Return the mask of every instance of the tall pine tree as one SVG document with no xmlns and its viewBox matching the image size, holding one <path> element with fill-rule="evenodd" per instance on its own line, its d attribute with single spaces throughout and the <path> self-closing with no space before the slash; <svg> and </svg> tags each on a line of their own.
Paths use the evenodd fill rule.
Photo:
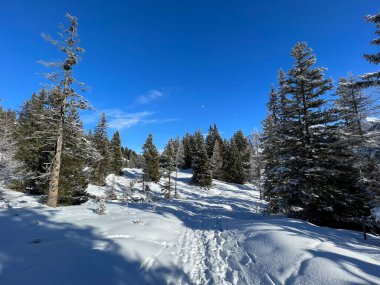
<svg viewBox="0 0 380 285">
<path fill-rule="evenodd" d="M 123 161 L 122 145 L 120 135 L 118 131 L 117 130 L 114 134 L 112 139 L 110 143 L 110 148 L 111 156 L 110 154 L 111 161 L 110 163 L 112 172 L 117 175 L 122 175 Z"/>
<path fill-rule="evenodd" d="M 145 178 L 143 178 L 147 181 L 151 181 L 156 183 L 158 182 L 160 178 L 159 163 L 159 154 L 157 149 L 153 142 L 153 137 L 150 133 L 145 143 L 142 148 L 143 149 L 144 167 L 144 172 Z"/>
</svg>

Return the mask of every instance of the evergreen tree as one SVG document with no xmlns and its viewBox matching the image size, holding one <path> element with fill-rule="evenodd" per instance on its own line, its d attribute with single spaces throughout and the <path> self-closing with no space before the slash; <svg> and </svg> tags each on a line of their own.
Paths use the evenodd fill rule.
<svg viewBox="0 0 380 285">
<path fill-rule="evenodd" d="M 361 88 L 378 87 L 380 86 L 380 71 L 375 71 L 377 72 L 368 73 L 361 76 L 362 79 L 363 80 L 357 83 Z M 375 15 L 370 15 L 366 17 L 368 22 L 374 23 L 376 25 L 376 29 L 375 34 L 380 37 L 380 13 L 379 13 Z M 380 52 L 378 52 L 374 54 L 366 54 L 365 53 L 364 58 L 371 63 L 376 65 L 380 63 Z M 380 38 L 378 37 L 370 42 L 371 45 L 376 46 L 380 46 Z"/>
<path fill-rule="evenodd" d="M 82 204 L 88 200 L 88 195 L 86 191 L 91 174 L 83 170 L 93 165 L 96 160 L 100 158 L 99 154 L 93 146 L 91 142 L 86 139 L 86 135 L 78 112 L 75 108 L 71 108 L 65 120 L 64 137 L 60 177 L 60 182 L 61 188 L 58 194 L 58 204 L 75 205 Z"/>
<path fill-rule="evenodd" d="M 16 113 L 10 110 L 7 111 L 3 110 L 0 104 L 0 184 L 8 184 L 18 178 L 20 178 L 20 171 L 21 163 L 15 159 L 14 129 L 16 122 Z"/>
<path fill-rule="evenodd" d="M 114 134 L 112 139 L 110 143 L 111 161 L 111 169 L 113 173 L 117 175 L 121 175 L 122 174 L 123 162 L 123 157 L 120 134 L 117 130 Z"/>
<path fill-rule="evenodd" d="M 182 142 L 184 149 L 184 163 L 183 168 L 186 169 L 190 168 L 192 167 L 193 153 L 193 149 L 192 142 L 190 134 L 187 133 L 184 137 L 183 136 Z"/>
<path fill-rule="evenodd" d="M 160 178 L 159 165 L 159 154 L 156 147 L 153 143 L 153 137 L 150 133 L 145 143 L 142 148 L 143 150 L 144 166 L 144 170 L 145 180 L 147 181 L 151 181 L 156 183 L 158 182 Z"/>
<path fill-rule="evenodd" d="M 252 168 L 253 170 L 252 161 L 252 149 L 247 138 L 246 138 L 241 130 L 239 130 L 239 131 L 235 133 L 231 139 L 231 144 L 233 141 L 233 144 L 237 147 L 242 165 L 243 165 L 242 174 L 244 178 L 243 179 L 243 183 L 250 180 L 252 176 Z"/>
<path fill-rule="evenodd" d="M 176 155 L 175 151 L 174 142 L 173 140 L 169 140 L 161 156 L 161 163 L 162 167 L 164 170 L 164 177 L 168 178 L 168 182 L 165 183 L 164 188 L 164 192 L 165 198 L 169 198 L 171 197 L 171 193 L 172 181 L 171 183 L 172 174 L 176 169 Z"/>
<path fill-rule="evenodd" d="M 220 142 L 217 140 L 216 139 L 214 146 L 213 153 L 211 158 L 212 172 L 214 178 L 219 180 L 223 179 L 223 154 L 221 150 Z"/>
<path fill-rule="evenodd" d="M 225 144 L 224 159 L 224 166 L 223 164 L 225 180 L 228 182 L 243 184 L 245 179 L 244 175 L 244 171 L 243 164 L 242 162 L 240 153 L 236 143 L 233 139 L 229 142 L 231 143 Z"/>
<path fill-rule="evenodd" d="M 355 156 L 353 166 L 359 171 L 359 184 L 363 192 L 368 193 L 370 197 L 368 203 L 372 207 L 380 202 L 380 175 L 378 162 L 373 155 L 380 146 L 376 142 L 376 137 L 380 132 L 368 131 L 366 119 L 370 116 L 378 114 L 379 106 L 376 102 L 371 93 L 365 93 L 358 85 L 356 80 L 352 77 L 347 79 L 343 78 L 339 79 L 339 85 L 336 93 L 338 97 L 335 101 L 337 111 L 342 119 L 340 130 L 340 136 L 342 143 Z"/>
<path fill-rule="evenodd" d="M 202 187 L 206 187 L 207 188 L 211 186 L 212 182 L 212 177 L 211 164 L 208 157 L 206 148 L 203 136 L 200 130 L 194 134 L 195 147 L 193 159 L 193 163 L 192 167 L 193 169 L 193 176 L 192 178 L 193 182 Z"/>
<path fill-rule="evenodd" d="M 179 168 L 183 167 L 183 166 L 185 163 L 185 156 L 184 147 L 182 141 L 179 140 L 178 147 L 176 151 L 176 155 L 175 159 L 176 165 L 176 171 L 175 188 L 175 195 L 174 195 L 177 199 L 177 180 L 178 172 Z"/>
<path fill-rule="evenodd" d="M 207 152 L 210 159 L 212 157 L 215 143 L 217 141 L 219 142 L 219 146 L 221 146 L 223 141 L 221 137 L 217 128 L 216 124 L 214 124 L 214 127 L 210 126 L 208 134 L 205 141 L 206 147 Z"/>
<path fill-rule="evenodd" d="M 282 194 L 283 199 L 281 208 L 291 212 L 300 210 L 307 218 L 316 222 L 330 223 L 340 220 L 347 220 L 351 217 L 363 214 L 363 207 L 359 189 L 355 187 L 356 173 L 348 163 L 349 159 L 348 151 L 341 147 L 336 131 L 336 123 L 338 119 L 332 111 L 326 108 L 328 103 L 321 97 L 332 89 L 331 79 L 324 79 L 324 68 L 314 68 L 313 66 L 316 62 L 316 57 L 305 43 L 297 43 L 291 53 L 295 60 L 294 66 L 289 72 L 286 80 L 288 101 L 289 101 L 284 120 L 288 131 L 286 139 L 283 143 L 289 159 L 280 162 L 282 167 L 281 179 L 276 191 Z"/>
<path fill-rule="evenodd" d="M 39 94 L 34 93 L 31 98 L 24 103 L 19 115 L 18 121 L 15 130 L 15 144 L 16 149 L 15 158 L 22 162 L 25 171 L 28 175 L 24 179 L 22 188 L 29 189 L 30 194 L 47 194 L 48 188 L 49 173 L 48 169 L 54 155 L 54 142 L 50 138 L 51 131 L 55 129 L 51 122 L 51 117 L 48 113 L 48 98 L 47 92 L 44 88 Z"/>
<path fill-rule="evenodd" d="M 101 118 L 99 122 L 94 131 L 93 140 L 94 145 L 97 150 L 100 154 L 101 158 L 97 161 L 94 167 L 93 175 L 92 180 L 96 185 L 105 185 L 105 179 L 110 172 L 110 158 L 109 143 L 107 130 L 108 124 L 107 126 L 107 121 L 105 113 L 103 113 Z"/>
<path fill-rule="evenodd" d="M 58 194 L 61 168 L 64 132 L 67 114 L 70 113 L 72 108 L 81 109 L 88 109 L 87 103 L 82 100 L 82 96 L 74 91 L 73 84 L 77 82 L 73 77 L 72 71 L 73 67 L 78 63 L 80 55 L 84 50 L 78 46 L 79 42 L 78 33 L 78 23 L 76 18 L 66 13 L 66 17 L 70 23 L 68 27 L 61 26 L 62 31 L 59 33 L 61 40 L 54 39 L 49 35 L 43 34 L 43 38 L 58 48 L 65 56 L 63 63 L 40 62 L 46 66 L 60 66 L 60 72 L 56 72 L 46 75 L 55 85 L 50 94 L 50 99 L 52 100 L 51 109 L 53 120 L 52 122 L 56 122 L 54 130 L 54 134 L 55 144 L 53 161 L 49 170 L 49 188 L 47 206 L 56 207 L 58 200 Z M 81 82 L 79 86 L 83 90 Z"/>
</svg>

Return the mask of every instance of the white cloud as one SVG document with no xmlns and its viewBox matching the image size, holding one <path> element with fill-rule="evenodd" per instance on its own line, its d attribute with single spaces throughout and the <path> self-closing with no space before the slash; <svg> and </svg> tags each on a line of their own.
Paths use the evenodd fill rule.
<svg viewBox="0 0 380 285">
<path fill-rule="evenodd" d="M 154 114 L 155 113 L 149 112 L 127 113 L 120 110 L 113 110 L 110 112 L 106 111 L 106 115 L 108 118 L 108 124 L 110 128 L 117 129 L 121 129 L 130 128 L 139 124 L 145 123 L 149 123 L 150 119 L 146 119 L 150 116 Z"/>
<path fill-rule="evenodd" d="M 83 114 L 82 119 L 85 124 L 96 124 L 100 120 L 101 114 L 104 112 L 106 115 L 109 128 L 120 130 L 130 128 L 138 125 L 151 124 L 158 124 L 172 122 L 179 120 L 175 118 L 170 118 L 160 119 L 152 117 L 155 113 L 153 112 L 145 111 L 130 113 L 120 109 L 107 109 L 103 110 L 98 110 L 90 114 Z"/>
<path fill-rule="evenodd" d="M 137 102 L 140 104 L 145 104 L 150 102 L 151 101 L 163 96 L 163 93 L 157 90 L 153 90 L 155 89 L 149 91 L 143 95 L 142 95 L 137 98 Z"/>
</svg>

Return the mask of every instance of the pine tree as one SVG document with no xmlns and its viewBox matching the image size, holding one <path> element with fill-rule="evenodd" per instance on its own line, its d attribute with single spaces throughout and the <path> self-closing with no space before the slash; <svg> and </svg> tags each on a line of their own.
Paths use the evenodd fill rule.
<svg viewBox="0 0 380 285">
<path fill-rule="evenodd" d="M 187 133 L 184 137 L 183 136 L 182 142 L 184 149 L 184 163 L 183 168 L 186 169 L 190 168 L 192 167 L 193 153 L 193 149 L 192 142 L 190 134 Z"/>
<path fill-rule="evenodd" d="M 165 198 L 169 198 L 171 197 L 171 193 L 172 181 L 171 183 L 172 174 L 176 169 L 176 155 L 175 151 L 174 142 L 173 140 L 169 140 L 161 156 L 161 163 L 162 167 L 164 170 L 164 177 L 168 177 L 168 181 L 164 186 L 164 192 Z"/>
<path fill-rule="evenodd" d="M 193 166 L 192 164 L 193 172 L 193 176 L 192 178 L 193 182 L 202 187 L 207 188 L 211 186 L 212 182 L 212 177 L 211 164 L 208 157 L 206 148 L 203 136 L 200 130 L 194 134 L 195 147 L 193 159 Z"/>
<path fill-rule="evenodd" d="M 16 122 L 16 113 L 10 110 L 6 111 L 2 109 L 0 104 L 0 184 L 8 184 L 16 179 L 21 178 L 20 171 L 21 163 L 15 159 L 14 129 Z"/>
<path fill-rule="evenodd" d="M 60 204 L 73 205 L 78 205 L 88 201 L 88 195 L 86 191 L 91 174 L 83 170 L 94 164 L 96 160 L 100 158 L 99 154 L 93 146 L 91 142 L 87 140 L 85 132 L 77 110 L 74 108 L 67 112 L 66 120 L 65 118 L 64 137 L 60 177 L 60 181 L 61 189 L 58 194 L 58 201 Z"/>
<path fill-rule="evenodd" d="M 221 137 L 217 128 L 216 124 L 214 124 L 214 127 L 210 126 L 208 134 L 206 137 L 205 144 L 206 144 L 206 148 L 209 158 L 211 158 L 213 154 L 214 146 L 216 141 L 218 141 L 220 146 L 221 146 L 223 141 Z"/>
<path fill-rule="evenodd" d="M 110 158 L 109 143 L 107 130 L 108 124 L 107 126 L 107 121 L 105 113 L 103 113 L 101 118 L 99 122 L 94 131 L 93 140 L 94 145 L 98 152 L 100 153 L 101 157 L 96 163 L 94 168 L 92 180 L 96 185 L 105 185 L 105 179 L 110 172 Z"/>
<path fill-rule="evenodd" d="M 244 174 L 244 170 L 243 165 L 238 147 L 235 141 L 231 139 L 230 143 L 225 143 L 224 159 L 224 163 L 223 167 L 224 171 L 224 177 L 227 182 L 243 184 L 245 179 Z"/>
<path fill-rule="evenodd" d="M 254 178 L 258 180 L 261 178 L 262 162 L 261 153 L 261 136 L 257 129 L 255 129 L 250 142 L 252 146 L 252 156 L 253 178 Z"/>
<path fill-rule="evenodd" d="M 363 80 L 357 83 L 361 88 L 378 87 L 380 86 L 380 71 L 376 71 L 376 72 L 364 74 L 365 75 L 361 76 L 362 79 Z M 380 13 L 379 13 L 375 15 L 370 15 L 366 17 L 368 22 L 374 23 L 376 25 L 376 29 L 375 34 L 380 37 Z M 376 65 L 380 63 L 380 52 L 378 52 L 374 54 L 366 54 L 365 53 L 364 58 L 371 63 Z M 376 38 L 370 42 L 371 45 L 376 46 L 380 46 L 380 38 Z"/>
<path fill-rule="evenodd" d="M 207 152 L 209 158 L 211 158 L 212 154 L 213 154 L 213 150 L 215 142 L 214 134 L 214 130 L 211 125 L 210 125 L 208 133 L 205 140 L 205 144 Z"/>
<path fill-rule="evenodd" d="M 372 207 L 380 202 L 380 176 L 378 163 L 372 154 L 376 152 L 378 145 L 375 138 L 380 134 L 378 132 L 368 131 L 366 124 L 367 117 L 378 114 L 379 106 L 376 102 L 371 93 L 366 93 L 359 87 L 355 78 L 351 76 L 347 79 L 343 78 L 340 79 L 336 94 L 338 97 L 335 101 L 337 111 L 342 119 L 340 130 L 340 137 L 345 148 L 349 149 L 354 156 L 354 166 L 360 174 L 359 180 L 359 184 L 363 192 L 368 193 L 370 197 L 368 203 Z"/>
<path fill-rule="evenodd" d="M 283 143 L 289 159 L 280 162 L 284 170 L 281 176 L 279 191 L 285 198 L 281 207 L 291 211 L 302 209 L 302 213 L 309 219 L 318 222 L 330 223 L 342 219 L 348 220 L 350 216 L 359 216 L 363 209 L 359 189 L 355 187 L 356 173 L 347 162 L 349 158 L 348 152 L 340 145 L 336 130 L 336 123 L 338 119 L 332 111 L 326 108 L 328 103 L 321 97 L 332 89 L 331 79 L 324 79 L 324 68 L 314 68 L 313 66 L 316 62 L 316 58 L 306 43 L 297 43 L 291 53 L 295 60 L 293 68 L 289 71 L 286 81 L 289 104 L 285 120 L 288 131 L 287 138 Z"/>
<path fill-rule="evenodd" d="M 53 160 L 49 174 L 50 175 L 47 205 L 52 207 L 56 207 L 58 199 L 58 195 L 62 156 L 64 132 L 67 114 L 71 108 L 82 109 L 88 109 L 87 103 L 82 100 L 82 96 L 74 91 L 73 84 L 77 82 L 73 77 L 73 67 L 78 63 L 81 53 L 85 51 L 78 45 L 79 41 L 78 34 L 78 23 L 76 18 L 66 13 L 66 17 L 70 23 L 68 27 L 61 26 L 62 31 L 59 34 L 62 40 L 57 40 L 48 35 L 43 34 L 44 39 L 54 45 L 66 56 L 62 63 L 53 62 L 39 62 L 47 66 L 59 66 L 60 70 L 46 75 L 48 79 L 52 80 L 55 85 L 50 92 L 52 102 L 51 106 L 54 107 L 50 110 L 56 124 L 54 130 L 55 147 Z M 79 87 L 82 87 L 82 83 L 79 83 Z"/>
<path fill-rule="evenodd" d="M 24 103 L 19 115 L 18 121 L 15 130 L 15 155 L 16 159 L 22 162 L 25 171 L 28 175 L 24 179 L 22 188 L 29 189 L 30 194 L 48 194 L 48 188 L 49 173 L 48 169 L 54 155 L 54 140 L 51 139 L 51 131 L 56 128 L 52 124 L 51 116 L 48 113 L 48 98 L 47 92 L 44 88 L 39 94 L 34 93 L 31 98 Z"/>
<path fill-rule="evenodd" d="M 151 181 L 156 183 L 158 182 L 160 178 L 159 165 L 159 154 L 156 147 L 153 143 L 153 137 L 150 133 L 145 143 L 142 148 L 143 149 L 144 167 L 145 180 L 147 181 Z"/>
<path fill-rule="evenodd" d="M 122 173 L 123 163 L 123 158 L 120 135 L 118 131 L 117 130 L 114 134 L 112 139 L 110 143 L 111 161 L 111 170 L 114 174 L 119 175 L 123 174 Z"/>
<path fill-rule="evenodd" d="M 179 140 L 178 147 L 176 151 L 175 164 L 176 162 L 176 170 L 175 187 L 175 198 L 177 198 L 178 197 L 177 192 L 177 182 L 178 172 L 179 168 L 183 167 L 185 163 L 185 156 L 184 147 L 182 141 Z"/>
<path fill-rule="evenodd" d="M 231 142 L 237 147 L 242 165 L 243 165 L 243 172 L 242 174 L 244 178 L 243 177 L 242 183 L 243 183 L 250 180 L 252 176 L 252 158 L 251 160 L 252 154 L 252 150 L 247 138 L 246 138 L 241 130 L 239 130 L 239 131 L 235 133 L 231 139 Z M 240 179 L 237 180 L 241 181 Z"/>
<path fill-rule="evenodd" d="M 219 180 L 223 179 L 223 154 L 221 150 L 220 142 L 217 140 L 216 139 L 214 146 L 213 153 L 211 158 L 212 172 L 214 178 Z"/>
</svg>

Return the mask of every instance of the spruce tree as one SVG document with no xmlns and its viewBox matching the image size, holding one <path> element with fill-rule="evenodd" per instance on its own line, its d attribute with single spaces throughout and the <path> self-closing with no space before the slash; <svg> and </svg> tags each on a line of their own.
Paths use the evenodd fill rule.
<svg viewBox="0 0 380 285">
<path fill-rule="evenodd" d="M 235 141 L 231 139 L 231 141 L 227 144 L 225 144 L 224 159 L 224 166 L 223 164 L 224 172 L 224 177 L 227 182 L 243 184 L 245 179 L 244 174 L 244 170 L 243 165 L 238 147 Z"/>
<path fill-rule="evenodd" d="M 28 189 L 31 194 L 48 194 L 49 171 L 48 170 L 54 155 L 54 142 L 50 137 L 51 131 L 55 129 L 52 123 L 51 117 L 48 112 L 48 92 L 44 89 L 38 94 L 34 93 L 31 98 L 24 103 L 20 112 L 17 124 L 15 130 L 15 144 L 16 149 L 15 154 L 16 159 L 22 162 L 26 173 L 28 174 L 23 181 L 23 188 Z"/>
<path fill-rule="evenodd" d="M 376 71 L 374 72 L 365 74 L 361 76 L 362 79 L 363 80 L 357 83 L 361 88 L 378 87 L 380 86 L 380 71 Z M 379 13 L 375 15 L 370 15 L 366 17 L 367 21 L 371 23 L 375 24 L 376 28 L 375 34 L 379 37 L 370 42 L 371 45 L 378 47 L 380 46 L 380 13 Z M 371 63 L 377 65 L 380 63 L 380 51 L 374 54 L 366 54 L 365 53 L 364 58 Z"/>
<path fill-rule="evenodd" d="M 213 153 L 211 158 L 212 172 L 214 178 L 219 180 L 223 179 L 223 154 L 221 148 L 220 142 L 217 140 L 216 139 L 214 146 Z"/>
<path fill-rule="evenodd" d="M 286 81 L 289 104 L 285 120 L 288 131 L 287 138 L 283 143 L 289 159 L 282 161 L 281 165 L 284 170 L 281 177 L 281 184 L 279 188 L 286 197 L 282 206 L 289 211 L 301 211 L 307 218 L 316 222 L 330 223 L 340 220 L 348 220 L 350 216 L 357 216 L 363 214 L 361 194 L 355 183 L 357 175 L 349 163 L 349 155 L 347 150 L 343 149 L 339 142 L 336 123 L 338 119 L 332 111 L 327 108 L 328 104 L 322 96 L 332 89 L 331 79 L 324 78 L 324 68 L 315 68 L 316 58 L 306 43 L 297 43 L 290 53 L 295 60 L 293 68 L 289 71 Z"/>
<path fill-rule="evenodd" d="M 144 179 L 147 181 L 151 181 L 156 183 L 159 182 L 160 178 L 159 165 L 159 154 L 157 149 L 153 142 L 153 137 L 150 133 L 145 143 L 142 148 L 143 149 L 144 167 L 143 165 L 144 171 L 144 175 L 145 175 Z"/>
<path fill-rule="evenodd" d="M 101 118 L 99 122 L 94 131 L 93 140 L 94 145 L 101 157 L 94 166 L 93 175 L 92 180 L 94 184 L 99 185 L 105 185 L 105 179 L 110 172 L 110 160 L 109 142 L 107 130 L 108 124 L 107 126 L 107 121 L 105 113 L 103 113 Z"/>
<path fill-rule="evenodd" d="M 366 203 L 373 207 L 380 202 L 380 175 L 378 162 L 375 158 L 374 154 L 379 146 L 375 136 L 379 136 L 379 132 L 368 130 L 367 121 L 367 117 L 378 114 L 379 106 L 372 94 L 364 92 L 359 86 L 355 78 L 351 76 L 347 79 L 342 77 L 339 81 L 339 85 L 336 92 L 337 98 L 335 101 L 336 110 L 341 118 L 340 135 L 341 140 L 345 147 L 350 150 L 354 158 L 353 166 L 359 171 L 359 184 L 363 191 L 369 195 L 369 201 Z"/>
<path fill-rule="evenodd" d="M 246 138 L 241 130 L 239 130 L 239 131 L 235 133 L 231 139 L 231 144 L 233 141 L 233 144 L 237 147 L 242 165 L 243 165 L 243 172 L 242 174 L 244 178 L 242 179 L 243 183 L 250 180 L 252 176 L 252 168 L 253 170 L 252 161 L 252 149 L 247 138 Z M 240 179 L 237 180 L 241 181 Z"/>
<path fill-rule="evenodd" d="M 174 142 L 173 140 L 169 140 L 161 156 L 161 165 L 164 171 L 164 178 L 168 178 L 168 182 L 166 182 L 163 189 L 164 191 L 165 198 L 170 198 L 171 196 L 172 178 L 172 174 L 176 169 L 176 156 Z"/>
<path fill-rule="evenodd" d="M 206 148 L 209 158 L 211 158 L 213 154 L 214 146 L 216 141 L 218 141 L 220 146 L 221 146 L 223 141 L 219 133 L 219 131 L 215 123 L 214 126 L 210 126 L 208 133 L 205 140 Z"/>
<path fill-rule="evenodd" d="M 185 165 L 185 156 L 184 147 L 182 141 L 179 140 L 178 147 L 176 151 L 175 164 L 176 162 L 176 170 L 175 187 L 175 198 L 177 198 L 178 197 L 177 192 L 177 182 L 178 170 Z"/>
<path fill-rule="evenodd" d="M 117 175 L 121 175 L 122 174 L 123 162 L 123 157 L 120 134 L 117 130 L 114 134 L 112 139 L 110 143 L 111 161 L 110 163 L 112 172 Z"/>
<path fill-rule="evenodd" d="M 0 184 L 8 184 L 16 179 L 21 179 L 20 173 L 21 174 L 20 170 L 21 164 L 20 162 L 16 160 L 15 155 L 14 128 L 16 121 L 16 113 L 10 110 L 7 111 L 3 110 L 0 104 Z"/>
<path fill-rule="evenodd" d="M 183 168 L 186 169 L 190 168 L 192 167 L 193 153 L 193 149 L 192 142 L 190 134 L 187 133 L 184 137 L 183 136 L 182 142 L 184 149 L 184 163 Z"/>
<path fill-rule="evenodd" d="M 193 167 L 193 174 L 192 179 L 194 183 L 202 187 L 209 188 L 212 183 L 212 175 L 211 164 L 208 157 L 206 148 L 203 136 L 200 130 L 195 133 L 194 138 L 195 145 L 192 169 Z"/>
</svg>

